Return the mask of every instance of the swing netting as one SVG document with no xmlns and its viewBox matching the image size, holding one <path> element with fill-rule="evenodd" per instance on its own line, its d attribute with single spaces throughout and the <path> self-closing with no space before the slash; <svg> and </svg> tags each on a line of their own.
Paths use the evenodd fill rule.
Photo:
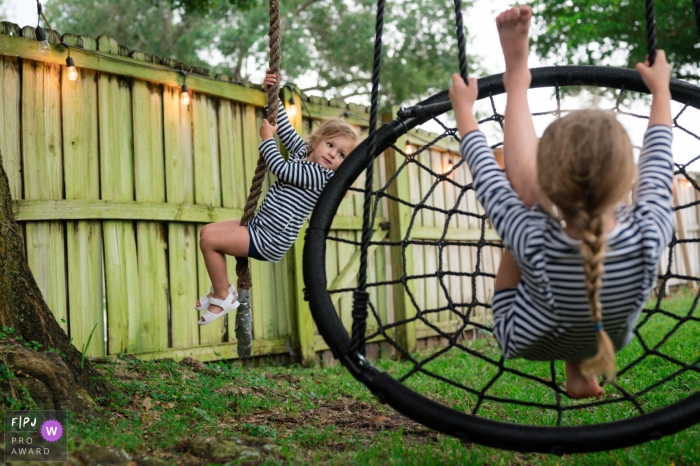
<svg viewBox="0 0 700 466">
<path fill-rule="evenodd" d="M 683 257 L 700 254 L 698 235 L 674 234 L 660 269 L 657 288 L 638 321 L 632 342 L 618 354 L 618 377 L 601 400 L 573 400 L 565 393 L 564 361 L 539 362 L 519 359 L 505 360 L 491 334 L 491 298 L 497 262 L 503 247 L 475 198 L 469 171 L 462 159 L 435 147 L 459 139 L 457 131 L 440 116 L 450 108 L 445 90 L 421 103 L 432 111 L 422 116 L 403 116 L 378 129 L 374 154 L 364 142 L 337 172 L 325 190 L 313 214 L 307 235 L 304 262 L 305 280 L 313 314 L 321 334 L 339 360 L 381 399 L 405 414 L 433 428 L 468 441 L 520 451 L 573 452 L 605 450 L 635 444 L 668 435 L 700 421 L 700 294 L 696 291 L 700 277 L 694 276 Z M 592 86 L 616 92 L 617 100 L 610 110 L 623 119 L 644 120 L 648 116 L 630 108 L 626 97 L 645 91 L 638 74 L 630 70 L 600 67 L 547 67 L 533 70 L 533 88 L 548 88 L 552 95 L 551 110 L 533 114 L 535 119 L 554 119 L 572 110 L 562 103 L 562 89 L 571 86 Z M 700 185 L 686 167 L 700 159 L 700 137 L 694 133 L 694 108 L 700 108 L 700 88 L 674 79 L 671 92 L 679 107 L 674 119 L 674 137 L 693 142 L 692 155 L 676 165 L 678 212 L 698 224 Z M 330 228 L 344 198 L 366 192 L 357 181 L 370 162 L 382 167 L 385 157 L 395 157 L 395 171 L 373 176 L 368 242 L 358 236 L 339 234 Z M 338 287 L 335 268 L 339 249 L 367 250 L 370 257 L 380 255 L 366 282 L 369 298 L 365 332 L 346 331 L 350 317 L 361 318 L 361 314 L 349 307 L 357 282 Z M 494 149 L 502 144 L 498 139 L 504 113 L 496 96 L 503 93 L 501 74 L 479 79 L 479 100 L 484 99 L 491 113 L 480 121 Z M 402 361 L 384 367 L 381 361 L 371 364 L 362 356 L 367 343 L 381 341 Z M 419 144 L 407 131 L 432 118 L 444 131 L 432 140 Z M 406 343 L 422 335 L 440 338 L 441 345 L 418 351 Z M 689 291 L 669 301 L 666 291 L 682 282 Z M 402 214 L 403 229 L 398 236 L 385 233 Z M 405 175 L 416 183 L 402 190 L 397 181 Z"/>
</svg>

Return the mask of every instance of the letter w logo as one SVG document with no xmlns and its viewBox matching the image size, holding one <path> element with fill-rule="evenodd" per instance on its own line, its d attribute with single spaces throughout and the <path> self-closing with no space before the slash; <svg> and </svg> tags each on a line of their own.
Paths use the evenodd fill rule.
<svg viewBox="0 0 700 466">
<path fill-rule="evenodd" d="M 46 432 L 47 430 L 48 435 L 53 436 L 57 435 L 57 433 L 58 427 L 54 426 L 55 427 L 46 427 Z"/>
</svg>

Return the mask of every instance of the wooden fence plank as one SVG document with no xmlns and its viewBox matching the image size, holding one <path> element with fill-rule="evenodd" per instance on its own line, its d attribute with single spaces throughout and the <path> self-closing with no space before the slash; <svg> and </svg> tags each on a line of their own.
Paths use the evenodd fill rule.
<svg viewBox="0 0 700 466">
<path fill-rule="evenodd" d="M 444 269 L 453 272 L 461 272 L 459 250 L 462 246 L 447 246 L 444 248 L 443 263 Z M 449 275 L 443 277 L 448 287 L 450 294 L 450 299 L 453 304 L 462 302 L 462 296 L 461 277 L 457 275 Z M 449 210 L 457 208 L 456 200 L 459 195 L 458 189 L 450 183 L 444 183 L 444 201 L 445 207 Z M 451 311 L 446 311 L 444 321 L 452 320 L 457 316 Z M 457 227 L 457 219 L 454 214 L 450 219 L 449 227 L 453 229 Z M 449 153 L 445 156 L 453 162 L 452 158 L 456 155 Z M 449 177 L 456 181 L 456 175 L 454 172 Z M 453 165 L 448 163 L 446 169 L 452 169 Z M 462 308 L 454 308 L 459 312 Z"/>
<path fill-rule="evenodd" d="M 173 348 L 193 347 L 199 343 L 199 328 L 196 323 L 198 315 L 193 308 L 195 301 L 199 297 L 197 283 L 197 260 L 198 256 L 196 230 L 195 225 L 191 224 L 168 222 L 168 250 L 170 302 L 171 342 Z M 191 106 L 180 105 L 180 88 L 164 87 L 163 100 L 166 197 L 168 203 L 190 205 L 194 203 L 194 192 Z"/>
<path fill-rule="evenodd" d="M 154 222 L 136 222 L 136 229 L 139 285 L 140 289 L 140 307 L 130 318 L 137 333 L 133 346 L 133 352 L 142 352 L 168 348 L 169 339 L 168 322 L 168 308 L 169 304 L 168 287 L 167 243 L 165 236 L 165 225 Z M 163 132 L 163 103 L 161 85 L 135 80 L 132 87 L 132 108 L 134 133 L 134 176 L 136 201 L 149 202 L 165 202 L 165 186 Z M 148 58 L 141 52 L 134 52 L 133 57 L 144 59 Z"/>
<path fill-rule="evenodd" d="M 431 245 L 422 246 L 424 250 L 423 263 L 423 274 L 430 276 L 421 280 L 424 286 L 425 306 L 423 311 L 436 309 L 438 306 L 440 285 L 438 279 L 433 276 L 437 270 L 437 258 L 438 250 L 437 246 Z M 429 151 L 425 151 L 417 157 L 424 167 L 419 170 L 420 190 L 421 199 L 425 206 L 434 207 L 436 198 L 435 188 L 431 193 L 431 189 L 436 181 L 427 169 L 432 169 L 432 159 Z M 426 227 L 439 228 L 436 224 L 436 213 L 430 209 L 421 209 L 422 225 Z M 425 317 L 428 322 L 438 322 L 438 315 L 434 312 L 429 312 Z"/>
<path fill-rule="evenodd" d="M 245 197 L 247 198 L 254 174 L 259 154 L 258 148 L 259 142 L 258 128 L 259 128 L 257 111 L 251 107 L 244 107 L 242 110 L 241 119 L 244 137 L 243 144 L 244 161 L 243 180 L 242 187 L 245 191 Z M 266 290 L 261 290 L 260 281 L 258 281 L 260 264 L 254 260 L 250 260 L 249 264 L 251 272 L 252 281 L 251 298 L 251 306 L 253 322 L 253 335 L 254 339 L 262 339 L 264 334 L 264 328 L 262 304 L 262 295 Z M 263 183 L 263 191 L 258 202 L 259 204 L 264 197 L 266 191 Z M 266 181 L 270 176 L 269 172 L 266 176 Z"/>
<path fill-rule="evenodd" d="M 24 194 L 25 198 L 34 200 L 63 199 L 63 163 L 62 156 L 60 67 L 56 65 L 47 65 L 25 60 L 22 65 L 22 154 Z M 27 260 L 45 300 L 59 322 L 64 323 L 68 320 L 66 275 L 65 270 L 65 235 L 63 223 L 55 222 L 38 222 L 26 225 L 25 241 L 27 249 Z M 25 28 L 24 33 L 33 35 L 32 28 Z"/>
<path fill-rule="evenodd" d="M 407 239 L 413 209 L 405 205 L 392 201 L 387 205 L 387 215 L 390 227 L 388 234 L 390 241 L 395 242 Z M 415 318 L 416 310 L 404 285 L 400 283 L 392 286 L 393 314 L 393 321 L 398 321 Z M 391 274 L 393 279 L 398 279 L 404 275 L 404 269 L 407 276 L 416 273 L 415 264 L 416 250 L 417 246 L 407 247 L 404 264 L 401 259 L 401 247 L 392 247 L 390 251 Z M 410 189 L 410 179 L 411 173 L 415 173 L 415 164 L 409 163 L 388 188 L 388 194 L 414 203 L 417 189 Z M 416 325 L 414 321 L 397 327 L 395 334 L 396 342 L 407 351 L 411 352 L 415 350 L 416 339 L 415 335 Z M 404 156 L 392 148 L 385 150 L 384 160 L 387 177 L 393 176 L 404 163 Z M 413 280 L 407 283 L 408 290 L 416 296 L 418 290 L 421 286 Z M 397 108 L 391 113 L 382 115 L 382 122 L 391 121 L 395 116 Z M 403 137 L 398 139 L 394 145 L 398 147 L 406 147 L 406 139 Z"/>
<path fill-rule="evenodd" d="M 435 173 L 441 174 L 448 171 L 447 162 L 448 157 L 438 151 L 430 150 L 430 166 Z M 437 307 L 441 308 L 446 307 L 448 303 L 444 288 L 449 289 L 449 277 L 435 278 L 435 287 L 437 294 Z M 439 209 L 445 210 L 445 191 L 453 186 L 445 182 L 438 182 L 432 197 L 434 206 Z M 441 249 L 435 246 L 435 255 L 437 262 L 436 270 L 441 267 L 443 271 L 448 268 L 448 257 L 446 248 Z M 447 216 L 442 212 L 434 211 L 435 227 L 444 230 Z M 435 315 L 437 322 L 445 321 L 450 319 L 449 311 L 441 311 Z"/>
<path fill-rule="evenodd" d="M 103 355 L 107 351 L 104 342 L 104 306 L 102 248 L 102 226 L 100 222 L 80 220 L 66 223 L 70 335 L 76 348 L 82 348 L 95 328 L 88 354 Z M 96 73 L 90 70 L 79 69 L 79 78 L 75 81 L 69 81 L 65 67 L 62 71 L 62 102 L 65 193 L 67 200 L 99 200 L 98 120 Z M 62 39 L 73 46 L 80 38 L 76 36 L 68 37 Z M 86 41 L 84 45 L 94 47 L 94 42 Z"/>
<path fill-rule="evenodd" d="M 17 58 L 11 57 L 0 57 L 0 80 L 3 84 L 0 90 L 0 115 L 2 115 L 2 122 L 0 122 L 0 155 L 4 169 L 7 174 L 11 196 L 15 200 L 22 198 L 22 177 L 20 113 L 21 94 L 20 81 L 20 66 Z"/>
<path fill-rule="evenodd" d="M 195 190 L 195 203 L 221 207 L 221 183 L 217 118 L 214 100 L 202 94 L 193 94 L 191 99 L 193 135 Z M 225 319 L 220 319 L 214 323 L 200 327 L 200 344 L 218 344 L 222 342 L 225 330 L 224 325 Z M 207 293 L 211 285 L 202 256 L 198 253 L 198 297 Z M 201 231 L 201 227 L 197 227 L 198 238 Z"/>
<path fill-rule="evenodd" d="M 128 81 L 123 78 L 101 73 L 98 77 L 98 99 L 101 199 L 112 201 L 134 201 L 133 150 L 131 100 L 131 89 Z M 130 320 L 131 314 L 140 311 L 140 296 L 137 255 L 133 222 L 105 221 L 103 225 L 105 278 L 107 298 L 108 333 L 108 354 L 132 351 L 137 332 Z M 102 36 L 98 39 L 98 50 L 107 53 L 118 53 L 120 47 L 113 38 Z"/>
</svg>

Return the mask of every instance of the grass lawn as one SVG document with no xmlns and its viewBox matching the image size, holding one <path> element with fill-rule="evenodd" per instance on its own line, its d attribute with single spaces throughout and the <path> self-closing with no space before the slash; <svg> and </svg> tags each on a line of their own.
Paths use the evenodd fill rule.
<svg viewBox="0 0 700 466">
<path fill-rule="evenodd" d="M 675 435 L 627 449 L 595 454 L 562 456 L 523 454 L 467 444 L 430 430 L 378 403 L 371 393 L 341 367 L 321 368 L 282 367 L 244 368 L 237 362 L 184 365 L 171 360 L 147 362 L 127 357 L 94 362 L 116 388 L 107 408 L 96 419 L 71 419 L 68 442 L 73 464 L 103 463 L 129 462 L 123 452 L 136 464 L 383 464 L 489 464 L 585 465 L 596 464 L 683 465 L 700 464 L 700 427 L 696 426 Z M 493 370 L 458 351 L 451 350 L 425 367 L 456 380 L 470 380 L 475 387 L 492 379 Z M 516 422 L 553 425 L 557 417 L 553 410 L 486 401 L 479 410 L 479 415 Z M 554 398 L 552 388 L 505 373 L 492 387 L 492 395 L 548 403 Z M 645 411 L 696 392 L 700 386 L 698 374 L 688 372 L 638 398 Z M 472 411 L 476 397 L 419 373 L 405 383 L 455 408 Z M 675 369 L 660 356 L 645 359 L 620 376 L 620 385 L 634 394 Z M 691 320 L 658 348 L 688 363 L 698 358 L 700 326 Z M 637 411 L 628 402 L 572 410 L 563 416 L 562 424 L 586 424 L 632 415 Z M 652 348 L 675 323 L 675 319 L 657 315 L 640 329 L 643 337 Z M 662 308 L 675 315 L 687 315 L 695 297 L 686 292 L 663 302 Z M 548 377 L 549 364 L 515 361 L 509 366 L 538 377 Z M 625 367 L 642 352 L 640 342 L 633 342 L 618 355 L 618 368 Z M 375 364 L 398 377 L 412 368 L 406 362 L 382 361 Z M 487 355 L 498 351 L 488 339 L 479 339 L 470 344 Z M 606 397 L 618 397 L 615 387 L 606 387 Z M 576 405 L 563 397 L 562 405 Z"/>
</svg>

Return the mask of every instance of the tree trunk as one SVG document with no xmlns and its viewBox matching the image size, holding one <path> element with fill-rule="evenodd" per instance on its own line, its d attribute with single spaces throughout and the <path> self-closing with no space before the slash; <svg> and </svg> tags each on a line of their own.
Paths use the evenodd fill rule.
<svg viewBox="0 0 700 466">
<path fill-rule="evenodd" d="M 82 355 L 70 342 L 66 333 L 59 325 L 43 298 L 24 256 L 22 232 L 12 213 L 12 201 L 7 177 L 0 153 L 0 325 L 14 329 L 14 333 L 5 332 L 9 338 L 0 346 L 2 361 L 15 374 L 16 379 L 3 380 L 3 390 L 9 389 L 10 396 L 17 397 L 20 383 L 41 409 L 68 409 L 80 412 L 88 409 L 95 399 L 105 399 L 111 390 L 100 373 L 95 370 L 87 359 L 82 362 Z M 36 341 L 42 344 L 41 353 L 23 345 L 21 341 L 28 342 Z M 51 348 L 58 351 L 49 353 L 45 351 Z"/>
</svg>

